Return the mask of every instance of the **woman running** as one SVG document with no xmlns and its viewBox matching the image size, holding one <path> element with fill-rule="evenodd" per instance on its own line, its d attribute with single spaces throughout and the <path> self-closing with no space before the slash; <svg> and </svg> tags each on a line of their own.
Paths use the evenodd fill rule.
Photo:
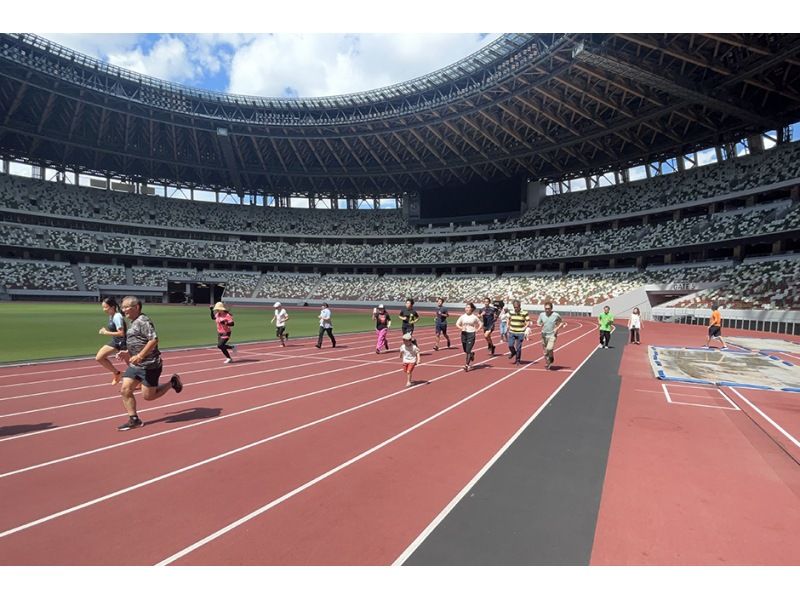
<svg viewBox="0 0 800 598">
<path fill-rule="evenodd" d="M 217 302 L 214 306 L 209 308 L 211 312 L 210 317 L 216 322 L 218 337 L 218 347 L 225 357 L 224 364 L 229 364 L 233 362 L 229 350 L 236 353 L 236 347 L 232 345 L 228 345 L 231 335 L 231 329 L 234 325 L 234 318 L 229 312 L 226 306 L 221 302 Z"/>
<path fill-rule="evenodd" d="M 473 303 L 468 303 L 465 307 L 465 313 L 460 316 L 456 322 L 456 326 L 461 332 L 462 348 L 466 355 L 466 363 L 463 369 L 468 372 L 471 368 L 470 364 L 474 359 L 474 354 L 473 350 L 476 334 L 482 327 L 481 317 L 474 315 L 475 307 Z"/>
<path fill-rule="evenodd" d="M 102 300 L 101 305 L 103 311 L 107 314 L 109 318 L 107 327 L 101 328 L 98 334 L 112 337 L 107 344 L 101 347 L 96 354 L 96 361 L 104 368 L 111 372 L 113 376 L 111 384 L 115 385 L 119 383 L 121 379 L 122 372 L 118 371 L 108 358 L 111 354 L 115 354 L 126 349 L 126 327 L 125 320 L 115 299 L 111 297 L 107 297 Z"/>
</svg>

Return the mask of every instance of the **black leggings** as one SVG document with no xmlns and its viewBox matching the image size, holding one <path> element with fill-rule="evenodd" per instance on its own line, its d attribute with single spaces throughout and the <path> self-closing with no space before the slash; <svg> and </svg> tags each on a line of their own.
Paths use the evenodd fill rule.
<svg viewBox="0 0 800 598">
<path fill-rule="evenodd" d="M 323 337 L 326 332 L 331 341 L 332 347 L 336 347 L 336 341 L 332 331 L 332 328 L 328 328 L 320 327 L 317 345 L 318 348 L 321 348 Z"/>
<path fill-rule="evenodd" d="M 470 357 L 474 346 L 476 333 L 475 332 L 471 332 L 461 331 L 461 341 L 463 350 L 466 354 L 466 360 L 467 366 L 470 362 Z"/>
<path fill-rule="evenodd" d="M 638 328 L 631 328 L 630 331 L 630 343 L 639 342 L 640 342 L 640 329 Z"/>
<path fill-rule="evenodd" d="M 229 342 L 230 338 L 229 336 L 223 336 L 222 334 L 218 334 L 218 343 L 217 347 L 218 347 L 227 359 L 231 359 L 230 354 L 228 349 L 234 347 L 226 345 Z"/>
<path fill-rule="evenodd" d="M 609 345 L 611 335 L 611 331 L 605 331 L 601 330 L 599 334 L 600 334 L 600 345 L 603 346 L 608 347 Z"/>
</svg>

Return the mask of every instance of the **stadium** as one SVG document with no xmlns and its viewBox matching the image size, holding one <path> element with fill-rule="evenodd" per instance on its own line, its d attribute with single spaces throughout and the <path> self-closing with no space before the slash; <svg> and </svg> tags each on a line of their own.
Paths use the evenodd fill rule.
<svg viewBox="0 0 800 598">
<path fill-rule="evenodd" d="M 0 514 L 0 564 L 12 565 L 799 565 L 800 515 L 800 34 L 504 34 L 454 64 L 400 84 L 340 96 L 279 98 L 213 92 L 137 74 L 32 34 L 1 33 L 0 49 L 0 308 L 9 334 L 0 350 L 0 492 L 17 500 Z M 144 427 L 119 434 L 120 392 L 92 356 L 106 339 L 94 332 L 108 321 L 99 305 L 105 297 L 138 297 L 158 328 L 166 375 L 182 376 L 154 402 L 138 401 Z M 474 302 L 489 330 L 492 301 L 500 312 L 516 299 L 531 318 L 522 348 L 508 349 L 499 332 L 463 351 L 455 320 Z M 223 365 L 209 311 L 235 317 L 231 343 L 242 343 Z M 553 354 L 535 325 L 549 302 L 564 321 Z M 406 387 L 398 350 L 408 329 L 422 355 Z M 385 349 L 374 341 L 378 303 L 394 318 Z M 451 314 L 447 351 L 433 326 L 438 297 Z M 708 348 L 711 311 L 722 314 L 723 348 Z M 287 339 L 271 325 L 278 303 L 289 312 Z M 338 341 L 323 339 L 322 308 L 330 308 Z M 410 299 L 421 315 L 416 330 L 398 315 Z M 605 307 L 615 317 L 608 342 L 597 338 Z M 628 337 L 632 311 L 641 317 L 641 344 Z M 135 524 L 119 542 L 119 513 Z"/>
</svg>

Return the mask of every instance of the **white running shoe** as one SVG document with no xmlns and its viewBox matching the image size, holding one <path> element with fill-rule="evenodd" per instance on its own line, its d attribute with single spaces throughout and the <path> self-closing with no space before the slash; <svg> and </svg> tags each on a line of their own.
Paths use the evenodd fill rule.
<svg viewBox="0 0 800 598">
<path fill-rule="evenodd" d="M 229 364 L 233 362 L 234 361 L 230 358 L 227 358 L 224 362 L 224 364 Z"/>
</svg>

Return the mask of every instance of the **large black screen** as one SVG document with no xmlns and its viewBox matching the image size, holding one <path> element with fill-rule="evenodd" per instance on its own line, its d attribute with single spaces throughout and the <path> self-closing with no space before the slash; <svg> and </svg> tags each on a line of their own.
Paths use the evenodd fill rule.
<svg viewBox="0 0 800 598">
<path fill-rule="evenodd" d="M 425 190 L 420 193 L 420 218 L 453 218 L 476 215 L 519 212 L 525 186 L 525 178 L 517 178 L 486 182 L 481 181 L 458 187 L 443 187 Z"/>
</svg>

